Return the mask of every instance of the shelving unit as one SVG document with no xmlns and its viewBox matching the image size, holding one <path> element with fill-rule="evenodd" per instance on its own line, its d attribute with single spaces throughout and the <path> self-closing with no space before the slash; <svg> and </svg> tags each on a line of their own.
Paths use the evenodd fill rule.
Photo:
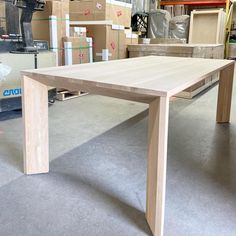
<svg viewBox="0 0 236 236">
<path fill-rule="evenodd" d="M 222 6 L 226 5 L 226 1 L 224 0 L 225 1 L 219 0 L 209 1 L 199 0 L 201 1 L 195 0 L 197 1 L 161 1 L 160 4 L 161 6 L 166 5 L 188 5 L 205 6 Z"/>
</svg>

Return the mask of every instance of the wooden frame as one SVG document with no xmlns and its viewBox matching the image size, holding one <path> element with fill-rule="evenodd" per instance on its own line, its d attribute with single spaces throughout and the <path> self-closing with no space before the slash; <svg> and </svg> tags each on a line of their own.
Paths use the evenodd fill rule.
<svg viewBox="0 0 236 236">
<path fill-rule="evenodd" d="M 222 10 L 224 9 L 220 9 L 216 10 L 193 10 L 191 13 L 190 23 L 189 34 L 189 43 L 215 44 L 224 44 L 225 29 L 226 13 Z"/>
<path fill-rule="evenodd" d="M 181 77 L 188 69 L 186 58 L 156 57 L 145 57 L 139 58 L 89 64 L 25 71 L 23 73 L 23 105 L 24 137 L 24 170 L 26 174 L 32 174 L 45 173 L 49 171 L 48 132 L 48 115 L 47 92 L 47 86 L 62 87 L 67 89 L 82 90 L 97 94 L 129 100 L 132 100 L 149 104 L 148 158 L 147 171 L 147 204 L 146 215 L 147 221 L 154 236 L 162 236 L 164 228 L 164 220 L 166 177 L 169 106 L 169 98 L 175 94 L 210 75 L 220 71 L 220 77 L 217 112 L 217 122 L 222 123 L 230 121 L 230 111 L 234 70 L 234 61 L 199 59 L 188 59 L 192 65 L 190 76 Z M 141 77 L 143 70 L 149 75 L 148 80 Z M 182 65 L 179 71 L 170 70 L 171 64 L 178 68 Z M 160 84 L 157 79 L 163 76 L 165 77 L 164 83 Z M 205 69 L 205 73 L 199 72 L 198 65 Z M 176 79 L 171 77 L 169 71 L 176 74 Z M 156 67 L 162 74 L 156 75 Z M 116 75 L 118 70 L 120 73 L 120 77 Z M 104 76 L 110 78 L 104 80 Z M 129 73 L 134 74 L 132 78 Z M 147 68 L 152 71 L 147 72 Z"/>
</svg>

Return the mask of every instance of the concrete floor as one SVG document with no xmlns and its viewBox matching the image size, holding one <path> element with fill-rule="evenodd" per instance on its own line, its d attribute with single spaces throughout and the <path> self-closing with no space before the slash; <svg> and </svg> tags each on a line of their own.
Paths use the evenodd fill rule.
<svg viewBox="0 0 236 236">
<path fill-rule="evenodd" d="M 50 124 L 50 173 L 44 175 L 26 176 L 22 174 L 22 121 L 20 112 L 0 113 L 0 236 L 29 236 L 34 235 L 67 236 L 121 236 L 152 235 L 144 218 L 145 204 L 147 134 L 147 109 L 146 105 L 98 96 L 91 95 L 64 102 L 57 102 L 49 108 Z M 236 105 L 234 101 L 232 108 L 232 123 L 228 125 L 216 125 L 215 116 L 217 86 L 206 93 L 192 100 L 177 99 L 171 102 L 168 153 L 167 186 L 165 226 L 164 235 L 169 236 L 232 236 L 236 235 Z"/>
</svg>

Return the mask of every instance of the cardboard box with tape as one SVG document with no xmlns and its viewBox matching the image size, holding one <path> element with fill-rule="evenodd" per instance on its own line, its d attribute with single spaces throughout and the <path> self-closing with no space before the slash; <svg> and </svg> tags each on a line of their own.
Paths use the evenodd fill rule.
<svg viewBox="0 0 236 236">
<path fill-rule="evenodd" d="M 132 4 L 114 0 L 77 0 L 75 1 L 70 1 L 70 17 L 71 21 L 92 21 L 111 20 L 113 24 L 115 24 L 122 25 L 126 27 L 130 27 L 131 23 L 131 16 Z"/>
<path fill-rule="evenodd" d="M 58 59 L 58 65 L 63 65 L 64 56 L 63 51 L 63 37 L 69 36 L 69 0 L 53 0 L 51 1 L 47 0 L 44 11 L 40 11 L 36 12 L 33 16 L 32 23 L 32 28 L 33 36 L 35 40 L 44 40 L 48 41 L 51 50 L 57 53 Z"/>
<path fill-rule="evenodd" d="M 65 55 L 66 55 L 68 49 L 68 57 L 72 57 L 64 60 L 66 61 L 71 61 L 69 62 L 65 63 L 69 65 L 72 64 L 78 64 L 89 63 L 90 61 L 90 47 L 89 38 L 83 37 L 64 37 L 63 40 L 65 44 L 65 42 L 67 43 L 65 47 Z M 69 43 L 71 44 L 68 44 Z"/>
<path fill-rule="evenodd" d="M 70 27 L 70 37 L 86 37 L 86 33 L 87 31 L 86 27 Z"/>
<path fill-rule="evenodd" d="M 105 60 L 110 60 L 121 59 L 126 58 L 126 53 L 125 38 L 124 27 L 119 25 L 88 25 L 86 26 L 87 30 L 87 36 L 92 38 L 93 40 L 93 58 L 95 62 Z"/>
<path fill-rule="evenodd" d="M 125 30 L 125 43 L 126 51 L 126 55 L 127 59 L 129 57 L 128 46 L 129 45 L 133 45 L 138 44 L 139 38 L 138 39 L 138 34 L 132 32 L 132 29 L 128 29 L 130 30 Z"/>
</svg>

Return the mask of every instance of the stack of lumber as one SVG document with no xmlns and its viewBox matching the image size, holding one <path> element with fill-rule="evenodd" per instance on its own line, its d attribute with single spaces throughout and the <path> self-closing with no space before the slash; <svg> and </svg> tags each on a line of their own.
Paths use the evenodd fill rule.
<svg viewBox="0 0 236 236">
<path fill-rule="evenodd" d="M 128 47 L 129 53 L 129 57 L 139 57 L 152 55 L 161 56 L 169 56 L 184 57 L 205 58 L 223 59 L 224 55 L 224 46 L 221 44 L 147 44 L 149 45 L 142 44 L 139 44 L 135 45 L 129 45 Z"/>
</svg>

